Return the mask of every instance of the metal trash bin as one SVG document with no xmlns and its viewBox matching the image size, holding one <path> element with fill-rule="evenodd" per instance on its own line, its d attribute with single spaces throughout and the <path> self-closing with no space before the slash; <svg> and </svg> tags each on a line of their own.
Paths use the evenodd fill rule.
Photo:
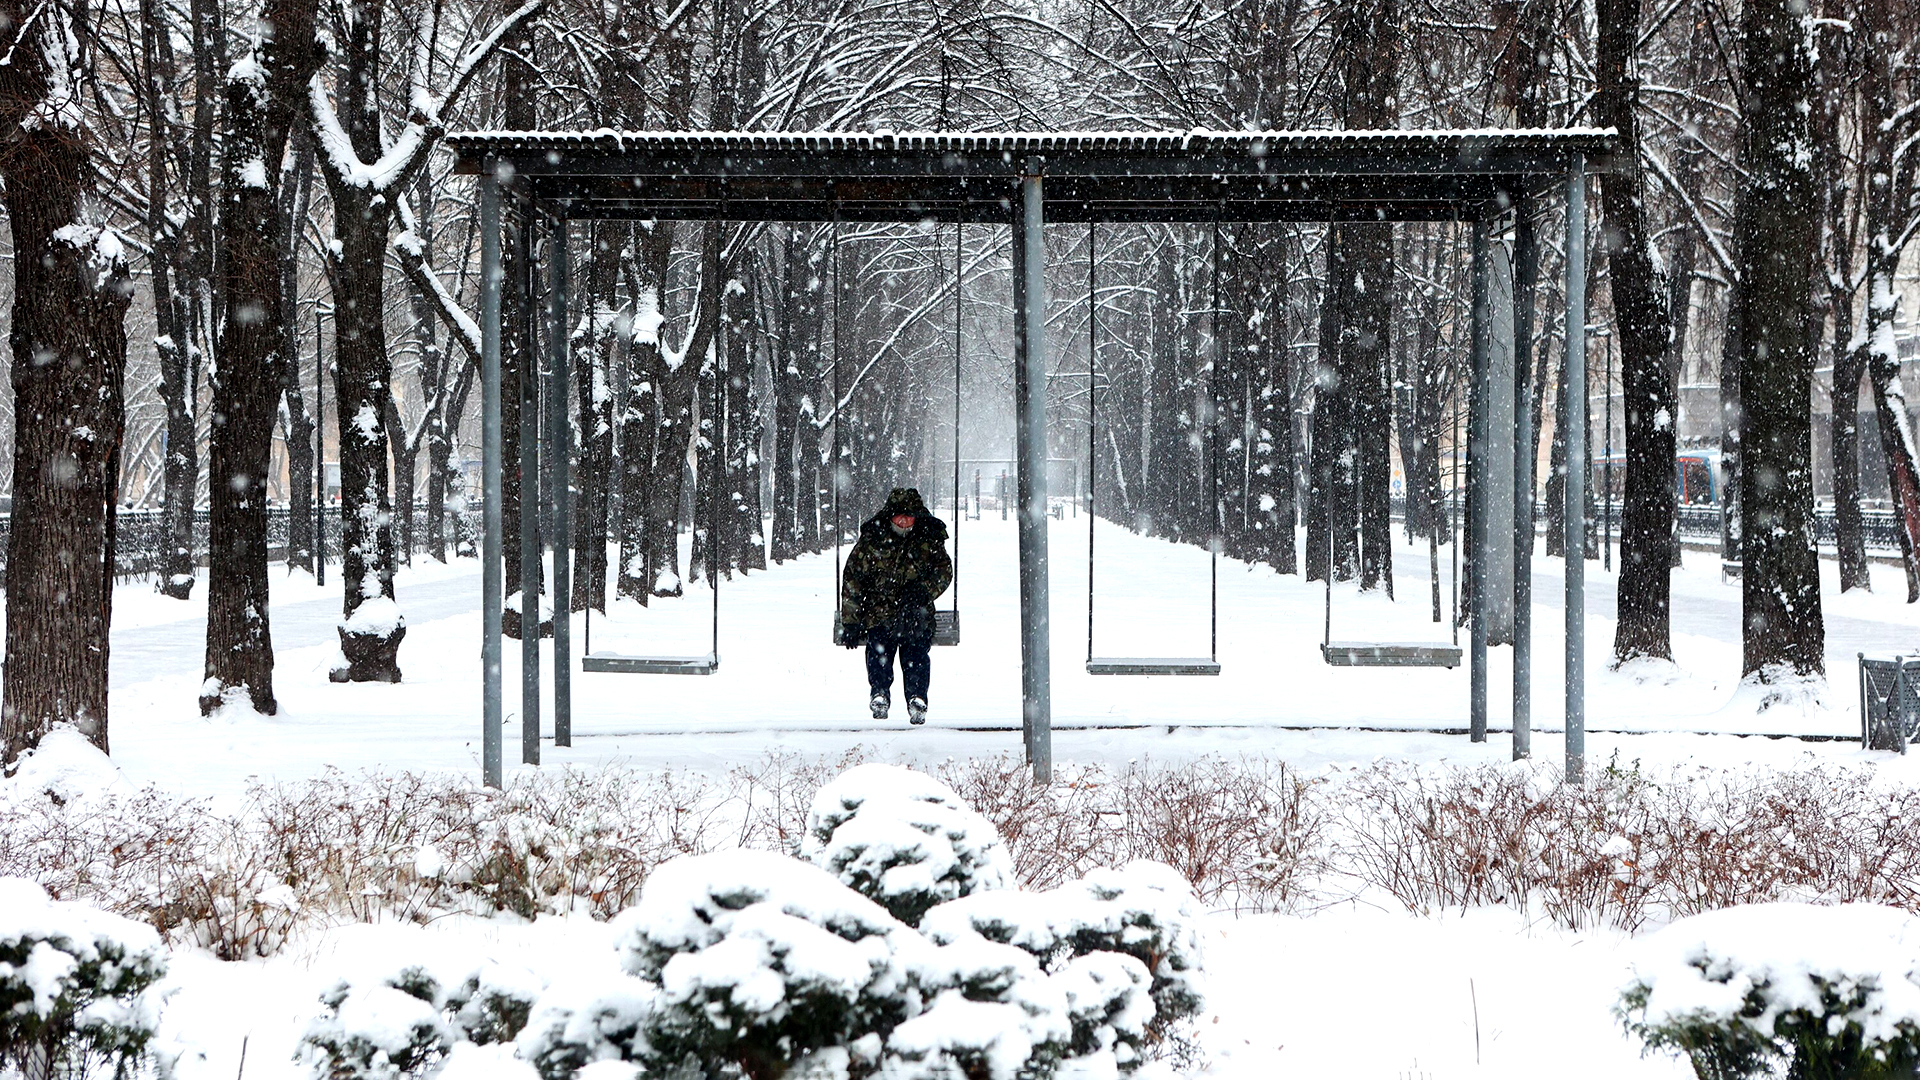
<svg viewBox="0 0 1920 1080">
<path fill-rule="evenodd" d="M 1906 752 L 1907 746 L 1920 736 L 1920 658 L 1896 656 L 1891 659 L 1869 658 L 1857 653 L 1859 661 L 1862 737 L 1863 748 Z"/>
</svg>

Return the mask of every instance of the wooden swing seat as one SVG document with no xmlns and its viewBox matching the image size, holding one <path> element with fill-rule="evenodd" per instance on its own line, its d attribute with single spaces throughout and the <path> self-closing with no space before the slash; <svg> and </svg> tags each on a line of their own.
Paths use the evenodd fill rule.
<svg viewBox="0 0 1920 1080">
<path fill-rule="evenodd" d="M 1458 645 L 1413 643 L 1326 642 L 1320 647 L 1325 661 L 1329 666 L 1362 667 L 1424 667 L 1455 668 L 1461 663 L 1462 651 Z"/>
<path fill-rule="evenodd" d="M 1182 675 L 1215 676 L 1221 674 L 1221 664 L 1210 658 L 1128 658 L 1105 657 L 1089 659 L 1085 664 L 1089 675 Z"/>
<path fill-rule="evenodd" d="M 957 610 L 935 610 L 934 636 L 932 644 L 936 646 L 956 646 L 960 644 L 960 623 Z M 836 647 L 846 645 L 844 630 L 840 616 L 836 614 L 833 621 L 832 642 Z"/>
<path fill-rule="evenodd" d="M 627 656 L 615 654 L 592 654 L 581 657 L 583 672 L 638 674 L 712 675 L 718 666 L 718 658 L 715 653 L 696 656 Z"/>
</svg>

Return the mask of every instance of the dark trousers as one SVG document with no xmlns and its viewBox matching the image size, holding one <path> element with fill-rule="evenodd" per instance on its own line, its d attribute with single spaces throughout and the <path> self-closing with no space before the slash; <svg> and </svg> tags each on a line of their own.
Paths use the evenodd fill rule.
<svg viewBox="0 0 1920 1080">
<path fill-rule="evenodd" d="M 878 695 L 890 695 L 894 677 L 893 664 L 897 652 L 904 677 L 906 698 L 926 701 L 930 679 L 930 641 L 905 637 L 886 629 L 877 629 L 868 633 L 865 657 L 871 693 Z"/>
</svg>

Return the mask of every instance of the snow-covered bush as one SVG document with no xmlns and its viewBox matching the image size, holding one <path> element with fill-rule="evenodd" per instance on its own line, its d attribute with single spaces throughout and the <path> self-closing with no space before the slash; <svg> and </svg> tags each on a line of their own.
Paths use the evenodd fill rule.
<svg viewBox="0 0 1920 1080">
<path fill-rule="evenodd" d="M 597 1062 L 637 1062 L 651 1075 L 736 1073 L 749 1079 L 882 1077 L 888 1080 L 1009 1080 L 1045 1077 L 1068 1065 L 1088 1076 L 1131 1069 L 1171 1023 L 1198 1008 L 1196 901 L 1177 873 L 1156 864 L 1129 864 L 1039 895 L 1016 891 L 993 830 L 936 782 L 893 768 L 861 767 L 822 789 L 811 816 L 804 850 L 813 863 L 770 852 L 736 850 L 684 857 L 662 867 L 645 883 L 639 904 L 616 919 L 613 931 L 624 979 L 557 986 L 539 1000 L 517 1052 L 550 1080 L 569 1077 Z M 919 928 L 895 916 L 913 913 Z"/>
<path fill-rule="evenodd" d="M 1920 1069 L 1920 919 L 1893 908 L 1859 903 L 1830 907 L 1783 902 L 1732 908 L 1682 919 L 1645 939 L 1632 978 L 1622 989 L 1616 1010 L 1626 1028 L 1650 1048 L 1687 1054 L 1697 1074 L 1708 1080 L 1727 1080 L 1776 1074 L 1781 1067 L 1792 1080 L 1842 1077 L 1857 1080 L 1914 1076 Z"/>
<path fill-rule="evenodd" d="M 1061 887 L 1059 908 L 1066 916 L 1062 931 L 1077 957 L 1104 951 L 1133 956 L 1151 974 L 1155 1032 L 1198 1012 L 1203 1001 L 1198 979 L 1203 961 L 1197 901 L 1188 882 L 1165 864 L 1141 860 L 1113 869 L 1095 869 L 1076 882 Z"/>
<path fill-rule="evenodd" d="M 519 1036 L 544 985 L 532 972 L 491 962 L 457 962 L 445 957 L 410 958 L 382 969 L 341 979 L 320 996 L 327 1012 L 313 1020 L 302 1037 L 302 1051 L 324 1080 L 396 1080 L 434 1075 L 458 1043 L 486 1044 L 512 1042 Z"/>
<path fill-rule="evenodd" d="M 738 850 L 679 859 L 661 868 L 645 886 L 639 905 L 615 920 L 616 939 L 624 970 L 660 988 L 640 1027 L 644 1043 L 634 1054 L 652 1069 L 666 1071 L 691 1058 L 711 1068 L 731 1063 L 752 1080 L 777 1080 L 814 1052 L 849 1046 L 863 1033 L 889 1030 L 909 1015 L 916 1003 L 899 958 L 924 941 L 886 911 L 814 866 L 774 853 Z"/>
<path fill-rule="evenodd" d="M 122 1074 L 148 1045 L 157 1027 L 156 983 L 166 973 L 166 955 L 157 933 L 149 927 L 80 903 L 55 901 L 33 881 L 0 877 L 0 1066 L 12 1065 L 28 1076 L 51 1074 L 56 1065 L 85 1076 L 89 1062 L 106 1061 Z"/>
<path fill-rule="evenodd" d="M 1110 1052 L 1119 1066 L 1127 1069 L 1138 1063 L 1141 1048 L 1148 1043 L 1157 1009 L 1150 991 L 1151 977 L 1143 964 L 1131 955 L 1096 951 L 1068 959 L 1055 972 L 1052 979 L 1064 995 L 1071 1026 L 1070 1052 L 1079 1057 Z"/>
<path fill-rule="evenodd" d="M 1197 1013 L 1203 1003 L 1198 981 L 1203 959 L 1198 924 L 1199 912 L 1192 890 L 1180 875 L 1158 862 L 1136 861 L 1114 869 L 1097 869 L 1059 888 L 1036 894 L 1009 891 L 976 894 L 935 908 L 923 920 L 922 929 L 938 944 L 957 943 L 974 936 L 1020 948 L 1035 957 L 1050 976 L 1067 980 L 1089 1004 L 1105 995 L 1105 1003 L 1074 1008 L 1076 1053 L 1091 1045 L 1112 1046 L 1124 1064 L 1131 1053 L 1164 1039 L 1174 1024 Z M 1108 956 L 1132 959 L 1132 966 L 1117 966 Z"/>
<path fill-rule="evenodd" d="M 1037 960 L 1022 950 L 976 936 L 946 945 L 916 949 L 906 960 L 908 976 L 925 1010 L 898 1026 L 885 1040 L 885 1074 L 892 1080 L 942 1080 L 954 1076 L 1005 1079 L 1046 1074 L 1068 1053 L 1073 1033 L 1068 998 L 1062 987 L 1043 974 Z"/>
<path fill-rule="evenodd" d="M 615 973 L 603 979 L 560 983 L 540 998 L 517 1042 L 517 1055 L 532 1064 L 545 1080 L 566 1080 L 596 1062 L 632 1062 L 646 1056 L 647 1047 L 640 1028 L 652 1009 L 657 987 L 631 976 Z"/>
<path fill-rule="evenodd" d="M 917 926 L 926 911 L 938 904 L 981 891 L 1009 888 L 1013 882 L 1012 866 L 999 834 L 989 822 L 938 779 L 899 766 L 871 763 L 853 767 L 819 790 L 810 808 L 801 855 L 911 926 Z"/>
<path fill-rule="evenodd" d="M 1056 1065 L 1067 1036 L 1062 1016 L 1056 1011 L 1035 1012 L 1018 1003 L 975 1001 L 953 991 L 937 997 L 926 1011 L 898 1026 L 886 1040 L 886 1059 L 881 1073 L 889 1080 L 1003 1080 L 1048 1075 Z"/>
</svg>

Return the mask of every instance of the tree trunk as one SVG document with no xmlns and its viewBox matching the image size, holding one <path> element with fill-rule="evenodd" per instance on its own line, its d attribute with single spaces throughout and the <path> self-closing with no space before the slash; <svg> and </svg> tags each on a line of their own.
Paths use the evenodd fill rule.
<svg viewBox="0 0 1920 1080">
<path fill-rule="evenodd" d="M 425 552 L 438 562 L 446 562 L 444 523 L 446 482 L 445 471 L 452 445 L 446 416 L 449 382 L 454 376 L 447 351 L 441 347 L 436 326 L 439 316 L 432 298 L 417 286 L 413 289 L 415 328 L 420 340 L 419 384 L 427 410 L 418 439 L 425 442 L 428 457 L 425 520 Z M 416 229 L 423 265 L 430 265 L 434 239 L 434 198 L 429 171 L 422 169 L 416 184 Z M 408 562 L 413 547 L 410 526 L 406 545 Z"/>
<path fill-rule="evenodd" d="M 753 289 L 733 290 L 734 281 L 727 282 L 726 398 L 728 507 L 731 523 L 729 539 L 730 557 L 742 571 L 766 568 L 766 546 L 761 506 L 761 446 L 763 434 L 754 351 Z"/>
<path fill-rule="evenodd" d="M 95 172 L 79 104 L 59 91 L 87 77 L 89 58 L 81 54 L 72 14 L 63 3 L 31 8 L 17 0 L 0 0 L 0 35 L 9 61 L 0 67 L 0 128 L 12 133 L 0 155 L 0 172 L 13 243 L 12 380 L 16 421 L 12 518 L 8 549 L 4 697 L 0 715 L 5 764 L 34 747 L 55 723 L 71 723 L 103 751 L 108 749 L 108 670 L 118 466 L 124 423 L 125 315 L 132 289 L 117 233 L 94 220 Z"/>
<path fill-rule="evenodd" d="M 193 512 L 198 466 L 195 420 L 198 372 L 193 331 L 191 240 L 170 216 L 165 161 L 158 158 L 148 165 L 147 227 L 151 238 L 150 261 L 156 328 L 155 346 L 159 372 L 159 395 L 166 413 L 161 462 L 163 491 L 157 588 L 163 595 L 178 599 L 189 598 L 195 580 L 192 541 Z M 172 39 L 173 27 L 166 7 L 156 0 L 142 0 L 142 55 L 145 78 L 143 93 L 156 144 L 168 144 L 176 135 L 170 103 L 176 76 Z"/>
<path fill-rule="evenodd" d="M 802 552 L 820 552 L 831 540 L 831 524 L 827 519 L 828 475 L 824 461 L 820 403 L 825 400 L 825 322 L 827 231 L 817 227 L 802 232 L 802 266 L 795 267 L 797 286 L 789 284 L 796 294 L 794 313 L 796 340 L 792 354 L 798 370 L 794 377 L 800 397 L 795 424 L 796 543 Z"/>
<path fill-rule="evenodd" d="M 1566 433 L 1571 422 L 1568 415 L 1566 395 L 1566 357 L 1564 346 L 1555 364 L 1555 390 L 1554 429 L 1550 445 L 1548 475 L 1544 488 L 1546 507 L 1546 532 L 1543 552 L 1549 557 L 1565 557 L 1565 493 L 1567 476 Z M 1600 483 L 1590 472 L 1588 488 Z"/>
<path fill-rule="evenodd" d="M 1741 321 L 1743 501 L 1749 527 L 1744 530 L 1744 674 L 1766 680 L 1823 673 L 1824 632 L 1814 534 L 1811 447 L 1811 387 L 1815 355 L 1809 325 L 1814 316 L 1813 277 L 1818 244 L 1817 189 L 1806 153 L 1813 82 L 1812 31 L 1804 6 L 1796 12 L 1793 0 L 1748 0 L 1741 17 L 1746 95 L 1740 153 L 1742 195 L 1750 212 L 1740 258 L 1742 297 L 1736 317 Z"/>
<path fill-rule="evenodd" d="M 1920 488 L 1920 472 L 1916 472 L 1916 441 L 1901 382 L 1897 357 L 1890 358 L 1888 351 L 1874 349 L 1870 369 L 1881 445 L 1887 464 L 1888 477 L 1907 580 L 1908 603 L 1920 601 Z"/>
<path fill-rule="evenodd" d="M 1901 545 L 1909 603 L 1920 601 L 1920 474 L 1916 473 L 1915 437 L 1900 377 L 1900 362 L 1894 331 L 1900 300 L 1898 276 L 1903 247 L 1915 228 L 1914 194 L 1917 171 L 1912 147 L 1919 127 L 1913 105 L 1897 108 L 1894 94 L 1903 76 L 1892 70 L 1890 56 L 1907 43 L 1890 5 L 1864 4 L 1857 27 L 1867 53 L 1862 69 L 1861 94 L 1864 105 L 1863 170 L 1866 174 L 1866 302 L 1859 349 L 1861 364 L 1872 383 L 1875 413 Z"/>
<path fill-rule="evenodd" d="M 1255 527 L 1261 538 L 1255 544 L 1262 556 L 1280 574 L 1297 574 L 1296 516 L 1294 477 L 1296 468 L 1291 389 L 1293 377 L 1288 329 L 1287 261 L 1292 248 L 1289 232 L 1270 241 L 1271 262 L 1257 271 L 1260 281 L 1257 310 L 1262 317 L 1255 332 L 1252 397 L 1254 441 L 1250 467 Z"/>
<path fill-rule="evenodd" d="M 1357 459 L 1354 492 L 1360 532 L 1360 585 L 1363 590 L 1383 589 L 1389 597 L 1393 596 L 1390 504 L 1391 486 L 1392 406 L 1390 377 L 1392 304 L 1394 279 L 1393 226 L 1381 224 L 1353 226 L 1355 244 L 1348 308 L 1351 330 L 1343 341 L 1343 387 L 1349 391 L 1353 435 L 1351 444 Z"/>
<path fill-rule="evenodd" d="M 1364 591 L 1383 587 L 1389 597 L 1393 594 L 1390 508 L 1392 428 L 1391 333 L 1395 279 L 1394 226 L 1387 224 L 1342 225 L 1345 265 L 1341 352 L 1341 388 L 1351 429 L 1342 448 L 1351 458 L 1352 516 L 1358 520 L 1360 586 Z M 1349 128 L 1392 128 L 1398 123 L 1398 65 L 1403 48 L 1399 0 L 1357 0 L 1346 7 L 1343 119 Z M 1341 561 L 1345 518 L 1335 535 L 1335 559 Z"/>
<path fill-rule="evenodd" d="M 335 290 L 335 379 L 341 483 L 342 619 L 338 627 L 341 649 L 328 676 L 335 682 L 398 682 L 402 678 L 396 655 L 407 628 L 394 600 L 395 532 L 388 457 L 397 449 L 395 413 L 384 309 L 388 238 L 393 211 L 387 200 L 401 195 L 362 185 L 332 164 L 325 171 L 333 205 L 334 242 L 331 279 Z M 383 9 L 371 2 L 355 6 L 339 46 L 342 63 L 337 112 L 354 154 L 364 161 L 378 160 L 382 149 L 377 74 L 382 48 Z M 411 475 L 400 484 L 410 497 Z M 403 472 L 411 467 L 411 459 L 397 462 Z"/>
<path fill-rule="evenodd" d="M 394 543 L 396 565 L 410 565 L 410 551 L 412 544 L 412 507 L 416 488 L 419 441 L 408 438 L 406 424 L 394 395 L 389 392 L 382 410 L 390 447 L 391 464 Z"/>
<path fill-rule="evenodd" d="M 622 539 L 617 593 L 646 603 L 647 597 L 681 595 L 677 536 L 689 431 L 692 421 L 693 368 L 688 367 L 688 356 L 673 356 L 667 351 L 664 307 L 674 231 L 670 223 L 654 223 L 643 239 L 638 263 L 636 336 L 630 361 L 633 375 L 622 419 L 626 449 L 623 504 L 630 518 Z"/>
<path fill-rule="evenodd" d="M 522 263 L 522 252 L 532 247 L 519 241 L 521 231 L 531 227 L 518 212 L 503 214 L 501 314 L 501 336 L 502 528 L 504 579 L 508 598 L 520 591 L 521 573 L 521 514 L 523 479 L 520 473 L 522 403 L 520 387 L 535 374 L 534 343 L 535 326 L 529 317 L 532 305 L 525 298 L 531 270 Z M 523 59 L 531 53 L 531 31 L 520 30 L 509 36 L 502 67 L 503 123 L 508 130 L 535 130 L 538 124 L 537 97 L 538 76 Z M 522 632 L 517 611 L 503 611 L 500 616 L 505 636 L 517 640 Z M 544 565 L 537 569 L 544 590 Z"/>
<path fill-rule="evenodd" d="M 1830 429 L 1836 543 L 1841 593 L 1856 589 L 1871 591 L 1860 503 L 1862 497 L 1859 454 L 1860 388 L 1867 368 L 1865 352 L 1843 339 L 1852 333 L 1851 304 L 1836 305 L 1832 374 Z"/>
<path fill-rule="evenodd" d="M 1916 441 L 1900 376 L 1900 363 L 1893 330 L 1899 299 L 1896 272 L 1901 257 L 1883 230 L 1869 236 L 1867 309 L 1863 342 L 1857 352 L 1871 382 L 1879 440 L 1885 463 L 1907 582 L 1908 603 L 1920 601 L 1920 471 L 1916 471 Z"/>
<path fill-rule="evenodd" d="M 1743 426 L 1740 388 L 1742 347 L 1740 316 L 1742 287 L 1737 275 L 1727 290 L 1727 311 L 1720 354 L 1721 485 L 1723 496 L 1721 520 L 1721 557 L 1724 565 L 1739 565 L 1744 557 L 1741 434 Z M 1743 200 L 1736 198 L 1732 240 L 1736 265 L 1742 265 L 1740 249 L 1750 228 L 1747 223 L 1748 211 Z"/>
<path fill-rule="evenodd" d="M 1177 537 L 1179 452 L 1187 445 L 1176 428 L 1176 415 L 1187 404 L 1178 400 L 1180 341 L 1169 312 L 1177 304 L 1174 259 L 1163 249 L 1151 306 L 1152 325 L 1148 335 L 1151 367 L 1147 380 L 1151 402 L 1148 420 L 1149 446 L 1145 462 L 1146 514 L 1141 531 L 1154 536 Z"/>
<path fill-rule="evenodd" d="M 620 265 L 627 257 L 631 226 L 626 223 L 596 223 L 590 233 L 592 243 L 585 281 L 586 315 L 574 321 L 582 330 L 573 333 L 574 374 L 579 442 L 579 465 L 575 472 L 577 489 L 572 603 L 574 610 L 606 610 L 610 496 L 614 454 L 614 397 L 612 375 L 631 330 L 633 314 L 631 307 L 619 307 L 616 294 Z M 620 312 L 608 325 L 602 326 L 600 312 Z"/>
<path fill-rule="evenodd" d="M 267 496 L 274 420 L 287 376 L 283 294 L 290 228 L 276 190 L 283 174 L 279 168 L 307 79 L 321 61 L 315 41 L 315 0 L 273 0 L 264 13 L 277 32 L 258 47 L 255 65 L 265 77 L 230 77 L 225 94 L 220 269 L 226 314 L 212 379 L 211 497 L 206 675 L 198 701 L 204 714 L 243 694 L 257 712 L 270 715 L 278 710 L 273 688 L 274 659 L 269 620 Z"/>
<path fill-rule="evenodd" d="M 1249 440 L 1247 397 L 1249 325 L 1251 293 L 1245 249 L 1251 241 L 1252 227 L 1215 226 L 1213 242 L 1221 246 L 1212 263 L 1220 278 L 1216 288 L 1218 300 L 1210 319 L 1210 330 L 1216 341 L 1210 355 L 1215 357 L 1211 378 L 1214 415 L 1211 433 L 1217 491 L 1214 510 L 1224 553 L 1238 559 L 1249 559 L 1248 541 L 1250 529 L 1247 475 Z"/>
<path fill-rule="evenodd" d="M 314 533 L 312 509 L 316 419 L 310 415 L 305 405 L 301 372 L 298 324 L 298 233 L 307 217 L 314 156 L 310 140 L 298 138 L 290 190 L 281 192 L 283 201 L 292 204 L 280 223 L 289 230 L 283 241 L 281 297 L 284 365 L 283 416 L 288 475 L 288 566 L 314 572 Z"/>
<path fill-rule="evenodd" d="M 687 351 L 684 366 L 695 372 L 692 468 L 695 481 L 689 577 L 714 584 L 722 574 L 732 576 L 727 547 L 718 540 L 728 528 L 722 502 L 727 484 L 725 453 L 725 330 L 706 336 L 704 349 Z M 724 300 L 722 252 L 729 227 L 723 222 L 709 222 L 703 230 L 699 282 L 692 337 L 720 313 Z"/>
<path fill-rule="evenodd" d="M 1620 168 L 1601 177 L 1609 278 L 1620 342 L 1627 457 L 1614 652 L 1618 663 L 1641 657 L 1671 658 L 1670 609 L 1677 393 L 1667 362 L 1669 314 L 1646 211 L 1646 186 L 1639 164 L 1639 132 L 1636 109 L 1637 79 L 1630 73 L 1640 21 L 1640 0 L 1600 0 L 1595 111 L 1601 122 L 1615 127 L 1621 135 Z M 1586 462 L 1568 462 L 1569 468 L 1587 468 Z"/>
<path fill-rule="evenodd" d="M 1347 532 L 1346 549 L 1352 546 L 1350 516 L 1343 509 L 1341 475 L 1346 471 L 1351 427 L 1347 419 L 1340 357 L 1346 286 L 1345 227 L 1333 227 L 1327 232 L 1324 282 L 1320 309 L 1318 346 L 1311 375 L 1314 392 L 1309 453 L 1310 482 L 1306 520 L 1307 580 L 1350 580 L 1353 566 L 1339 557 L 1340 545 L 1336 533 Z"/>
<path fill-rule="evenodd" d="M 388 467 L 391 433 L 391 374 L 382 304 L 388 217 L 361 191 L 330 183 L 335 205 L 335 234 L 338 248 L 333 277 L 337 291 L 335 322 L 335 385 L 340 455 L 343 619 L 339 627 L 341 651 L 329 676 L 335 682 L 400 682 L 397 652 L 407 629 L 392 600 L 396 552 Z M 355 618 L 364 604 L 385 599 L 368 617 Z"/>
<path fill-rule="evenodd" d="M 1824 225 L 1822 248 L 1826 286 L 1826 320 L 1831 326 L 1831 382 L 1829 426 L 1837 561 L 1841 591 L 1871 590 L 1860 503 L 1862 496 L 1858 447 L 1860 386 L 1866 370 L 1866 356 L 1850 340 L 1855 333 L 1853 261 L 1858 238 L 1852 225 L 1859 196 L 1849 200 L 1848 164 L 1839 136 L 1853 97 L 1851 82 L 1859 69 L 1857 59 L 1846 46 L 1839 46 L 1839 53 L 1823 57 L 1817 75 L 1821 84 L 1821 100 L 1814 118 L 1814 163 L 1821 180 Z M 1871 167 L 1863 154 L 1859 188 L 1853 191 L 1867 191 L 1872 182 Z M 1860 89 L 1869 94 L 1874 84 L 1869 72 Z M 1864 139 L 1870 148 L 1874 137 L 1869 132 Z"/>
<path fill-rule="evenodd" d="M 774 424 L 770 478 L 773 507 L 770 542 L 770 556 L 776 565 L 798 556 L 803 549 L 799 521 L 799 494 L 802 477 L 796 445 L 804 387 L 800 380 L 799 356 L 807 324 L 798 311 L 807 277 L 807 269 L 800 260 L 799 226 L 783 226 L 779 273 L 768 275 L 778 300 L 771 314 L 779 323 L 769 356 L 769 372 L 772 384 Z"/>
<path fill-rule="evenodd" d="M 435 431 L 430 431 L 429 452 L 433 479 L 438 483 L 437 492 L 444 503 L 436 504 L 436 487 L 429 485 L 429 519 L 436 524 L 449 516 L 452 522 L 451 542 L 455 557 L 477 557 L 478 549 L 473 540 L 465 478 L 452 467 L 451 457 L 453 446 L 451 433 L 459 430 L 470 391 L 478 374 L 478 365 L 469 355 L 456 380 L 443 415 L 444 423 Z"/>
</svg>

